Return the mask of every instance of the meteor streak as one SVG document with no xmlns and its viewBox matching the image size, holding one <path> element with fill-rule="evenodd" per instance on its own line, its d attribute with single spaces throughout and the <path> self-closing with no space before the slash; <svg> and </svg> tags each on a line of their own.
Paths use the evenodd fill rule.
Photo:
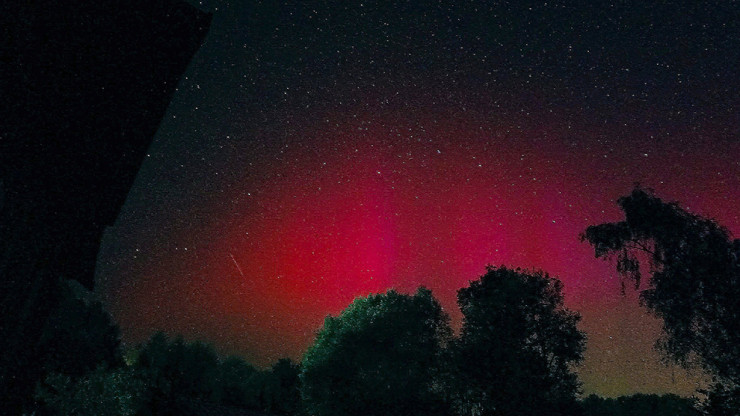
<svg viewBox="0 0 740 416">
<path fill-rule="evenodd" d="M 244 277 L 244 275 L 241 268 L 237 262 L 235 258 L 232 253 L 229 253 L 229 254 L 241 276 Z"/>
</svg>

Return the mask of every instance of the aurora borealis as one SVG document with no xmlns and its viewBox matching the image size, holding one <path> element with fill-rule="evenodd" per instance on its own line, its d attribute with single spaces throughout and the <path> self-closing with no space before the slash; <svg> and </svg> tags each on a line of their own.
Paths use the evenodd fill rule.
<svg viewBox="0 0 740 416">
<path fill-rule="evenodd" d="M 313 5 L 220 4 L 202 5 L 215 13 L 212 32 L 184 78 L 116 225 L 108 230 L 98 262 L 97 287 L 129 343 L 141 342 L 158 329 L 213 343 L 222 353 L 238 353 L 256 364 L 266 365 L 284 356 L 299 359 L 327 314 L 337 314 L 356 297 L 393 288 L 409 293 L 421 284 L 431 289 L 458 326 L 460 315 L 455 304 L 455 291 L 483 273 L 487 264 L 543 270 L 564 281 L 567 306 L 581 313 L 590 341 L 580 373 L 586 392 L 612 396 L 636 392 L 693 392 L 695 377 L 673 367 L 663 368 L 651 348 L 660 325 L 638 308 L 634 291 L 623 297 L 613 264 L 595 259 L 591 247 L 578 238 L 587 226 L 621 218 L 615 201 L 637 182 L 697 213 L 712 217 L 739 235 L 740 173 L 737 106 L 737 20 L 719 6 L 687 9 L 641 5 L 618 6 L 537 4 L 389 5 L 370 3 Z"/>
</svg>

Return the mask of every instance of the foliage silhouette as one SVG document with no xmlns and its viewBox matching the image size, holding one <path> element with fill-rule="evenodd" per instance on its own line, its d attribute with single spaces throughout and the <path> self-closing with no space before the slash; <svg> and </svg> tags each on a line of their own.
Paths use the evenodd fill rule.
<svg viewBox="0 0 740 416">
<path fill-rule="evenodd" d="M 580 362 L 585 345 L 585 335 L 575 327 L 581 316 L 564 308 L 561 282 L 541 272 L 524 272 L 519 269 L 495 268 L 489 266 L 485 275 L 458 291 L 458 302 L 464 315 L 461 336 L 452 343 L 452 401 L 459 414 L 523 415 L 570 415 L 577 410 L 576 396 L 579 386 L 576 375 L 571 371 L 573 365 Z"/>
<path fill-rule="evenodd" d="M 94 298 L 93 294 L 74 280 L 58 280 L 59 302 L 52 310 L 42 329 L 38 349 L 44 373 L 48 374 L 53 372 L 74 377 L 79 377 L 93 370 L 101 364 L 111 367 L 121 367 L 123 363 L 120 347 L 119 329 L 110 316 L 103 308 L 102 304 Z"/>
<path fill-rule="evenodd" d="M 646 287 L 640 293 L 642 303 L 663 321 L 664 336 L 656 344 L 669 358 L 687 367 L 694 361 L 726 388 L 733 389 L 740 386 L 740 285 L 740 240 L 732 240 L 728 231 L 713 220 L 689 213 L 675 203 L 667 203 L 637 186 L 630 195 L 619 198 L 618 203 L 625 215 L 625 221 L 589 226 L 581 238 L 594 245 L 596 257 L 617 256 L 617 271 L 626 279 L 633 281 L 637 290 L 641 288 L 641 259 L 649 259 L 649 280 Z"/>
<path fill-rule="evenodd" d="M 583 408 L 584 416 L 699 416 L 699 412 L 695 407 L 695 400 L 688 398 L 683 398 L 672 394 L 668 394 L 660 396 L 656 395 L 637 394 L 635 395 L 615 398 L 604 398 L 594 395 L 590 395 L 581 402 Z"/>
<path fill-rule="evenodd" d="M 446 408 L 434 388 L 442 347 L 449 341 L 451 334 L 447 316 L 429 290 L 421 287 L 414 296 L 401 294 L 391 290 L 384 294 L 371 295 L 365 298 L 357 298 L 337 317 L 327 317 L 314 343 L 303 356 L 301 378 L 303 404 L 308 413 L 317 416 L 326 416 L 360 414 L 365 415 L 431 415 L 443 413 Z"/>
<path fill-rule="evenodd" d="M 91 292 L 72 280 L 46 276 L 48 280 L 32 279 L 33 293 L 20 310 L 5 310 L 5 314 L 17 320 L 12 326 L 20 331 L 14 332 L 9 328 L 0 328 L 6 337 L 0 339 L 3 353 L 0 359 L 0 395 L 2 399 L 3 410 L 13 413 L 34 412 L 37 408 L 34 397 L 36 385 L 49 374 L 56 373 L 79 378 L 102 364 L 112 368 L 122 365 L 118 327 Z M 42 308 L 44 313 L 36 314 Z"/>
<path fill-rule="evenodd" d="M 75 281 L 67 279 L 57 279 L 51 282 L 47 282 L 50 289 L 46 298 L 48 311 L 35 330 L 39 334 L 36 342 L 24 345 L 27 352 L 24 357 L 34 356 L 35 362 L 31 365 L 24 366 L 23 370 L 4 376 L 12 379 L 6 394 L 15 393 L 3 402 L 3 410 L 19 413 L 21 407 L 27 412 L 38 412 L 41 405 L 34 392 L 39 384 L 49 377 L 55 380 L 67 379 L 71 385 L 75 384 L 77 379 L 85 376 L 100 366 L 113 369 L 121 367 L 123 363 L 120 346 L 119 330 L 101 304 L 91 292 Z M 24 337 L 11 337 L 3 341 L 9 343 L 24 341 Z"/>
<path fill-rule="evenodd" d="M 151 337 L 149 341 L 127 357 L 138 378 L 144 385 L 141 402 L 137 415 L 198 415 L 210 408 L 217 412 L 257 411 L 277 415 L 294 415 L 300 413 L 300 400 L 298 384 L 299 366 L 288 359 L 279 360 L 270 370 L 259 371 L 239 357 L 231 357 L 221 360 L 211 346 L 200 342 L 187 343 L 180 337 L 171 340 L 163 333 L 159 332 Z"/>
<path fill-rule="evenodd" d="M 729 387 L 720 383 L 714 383 L 708 391 L 701 391 L 706 394 L 706 399 L 702 404 L 701 409 L 706 416 L 737 416 L 740 412 L 740 390 L 737 386 Z"/>
<path fill-rule="evenodd" d="M 97 416 L 101 415 L 120 416 L 133 416 L 137 412 L 144 389 L 144 385 L 131 368 L 107 369 L 102 366 L 82 377 L 76 379 L 57 373 L 50 374 L 37 388 L 36 399 L 45 405 L 47 409 L 57 414 L 68 416 Z"/>
<path fill-rule="evenodd" d="M 257 400 L 257 389 L 254 385 L 253 379 L 258 372 L 255 368 L 240 358 L 236 357 L 229 357 L 222 362 L 220 367 L 221 381 L 220 379 L 221 396 L 221 400 L 223 404 L 236 407 L 247 408 L 258 408 L 259 404 Z"/>
<path fill-rule="evenodd" d="M 265 404 L 263 410 L 272 414 L 283 415 L 293 415 L 301 412 L 300 382 L 299 378 L 301 367 L 289 359 L 279 359 L 272 367 L 268 373 L 267 383 L 264 384 L 265 391 Z"/>
<path fill-rule="evenodd" d="M 218 380 L 219 360 L 214 350 L 208 345 L 197 342 L 189 344 L 179 337 L 170 342 L 166 336 L 161 332 L 154 335 L 142 348 L 137 359 L 136 366 L 147 385 L 142 414 L 175 415 L 194 413 L 191 407 L 193 402 L 200 401 L 219 402 Z"/>
</svg>

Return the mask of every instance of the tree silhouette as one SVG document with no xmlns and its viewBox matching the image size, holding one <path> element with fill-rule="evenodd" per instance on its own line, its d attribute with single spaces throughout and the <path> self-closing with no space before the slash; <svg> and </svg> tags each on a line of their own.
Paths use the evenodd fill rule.
<svg viewBox="0 0 740 416">
<path fill-rule="evenodd" d="M 255 385 L 254 380 L 257 370 L 240 358 L 236 357 L 231 357 L 226 359 L 221 363 L 220 372 L 221 401 L 225 405 L 244 408 L 258 408 L 258 389 Z"/>
<path fill-rule="evenodd" d="M 619 198 L 618 203 L 625 215 L 624 221 L 588 227 L 582 237 L 594 246 L 596 257 L 617 256 L 617 271 L 626 279 L 633 281 L 636 289 L 641 289 L 641 260 L 649 260 L 649 280 L 646 287 L 640 291 L 641 302 L 663 321 L 664 335 L 656 345 L 678 364 L 689 365 L 693 358 L 720 383 L 729 388 L 736 388 L 740 383 L 740 283 L 740 240 L 732 240 L 728 231 L 713 220 L 686 212 L 675 203 L 667 203 L 637 186 L 630 195 Z"/>
<path fill-rule="evenodd" d="M 199 342 L 186 343 L 181 337 L 169 339 L 164 333 L 160 332 L 153 335 L 147 343 L 127 355 L 127 360 L 137 379 L 143 385 L 137 415 L 176 415 L 181 416 L 206 414 L 242 414 L 246 411 L 254 411 L 277 415 L 295 415 L 300 413 L 301 407 L 298 375 L 301 367 L 288 359 L 281 359 L 268 370 L 260 371 L 240 358 L 234 356 L 221 360 L 210 345 Z"/>
<path fill-rule="evenodd" d="M 142 397 L 144 386 L 141 380 L 135 376 L 135 372 L 130 368 L 109 369 L 101 365 L 96 370 L 76 379 L 57 373 L 50 374 L 38 385 L 36 399 L 46 405 L 46 409 L 60 415 L 73 416 L 97 416 L 101 415 L 118 416 L 132 416 L 136 414 Z"/>
<path fill-rule="evenodd" d="M 14 319 L 12 326 L 0 327 L 0 396 L 2 400 L 2 409 L 11 414 L 31 413 L 36 411 L 35 394 L 36 385 L 52 372 L 72 377 L 80 377 L 100 366 L 116 367 L 122 364 L 118 327 L 92 293 L 77 282 L 72 280 L 45 275 L 44 279 L 34 277 L 28 281 L 34 287 L 32 296 L 23 301 L 24 305 L 19 310 L 3 309 L 1 314 Z"/>
<path fill-rule="evenodd" d="M 94 298 L 93 294 L 75 281 L 65 279 L 57 281 L 59 301 L 58 305 L 53 309 L 43 327 L 37 348 L 42 362 L 42 367 L 45 374 L 58 373 L 74 377 L 79 377 L 95 369 L 102 364 L 109 367 L 120 367 L 123 363 L 120 347 L 119 329 L 110 316 L 103 308 L 102 304 Z"/>
<path fill-rule="evenodd" d="M 495 268 L 489 266 L 485 275 L 458 291 L 458 301 L 464 317 L 461 335 L 452 345 L 452 401 L 459 414 L 513 415 L 572 414 L 577 407 L 575 398 L 579 385 L 571 366 L 581 361 L 585 343 L 585 335 L 575 327 L 581 316 L 564 308 L 561 282 L 541 272 L 524 272 L 519 269 Z"/>
<path fill-rule="evenodd" d="M 219 403 L 219 360 L 214 350 L 208 345 L 198 342 L 187 344 L 180 336 L 172 342 L 161 332 L 154 335 L 143 347 L 135 364 L 146 384 L 142 414 L 169 415 L 185 415 L 194 414 L 193 405 L 199 401 Z"/>
<path fill-rule="evenodd" d="M 670 394 L 660 396 L 656 395 L 636 394 L 631 396 L 626 396 L 615 398 L 604 398 L 594 395 L 590 395 L 581 402 L 583 408 L 584 416 L 699 416 L 699 412 L 695 407 L 695 403 L 694 399 L 680 397 L 676 395 Z"/>
<path fill-rule="evenodd" d="M 271 368 L 268 374 L 267 383 L 262 387 L 265 391 L 264 395 L 266 402 L 263 410 L 272 414 L 283 415 L 292 415 L 296 414 L 301 410 L 300 385 L 299 375 L 300 373 L 300 366 L 289 359 L 280 359 Z"/>
<path fill-rule="evenodd" d="M 707 396 L 701 407 L 705 415 L 710 416 L 737 416 L 740 412 L 740 390 L 737 386 L 729 387 L 720 383 L 716 383 L 707 391 L 703 391 Z"/>
<path fill-rule="evenodd" d="M 384 294 L 371 295 L 365 298 L 358 298 L 337 317 L 327 317 L 314 343 L 304 355 L 300 377 L 304 406 L 309 414 L 319 416 L 350 415 L 432 415 L 444 412 L 444 406 L 434 390 L 434 382 L 441 348 L 451 337 L 447 316 L 429 290 L 421 288 L 413 296 L 400 294 L 392 290 Z"/>
</svg>

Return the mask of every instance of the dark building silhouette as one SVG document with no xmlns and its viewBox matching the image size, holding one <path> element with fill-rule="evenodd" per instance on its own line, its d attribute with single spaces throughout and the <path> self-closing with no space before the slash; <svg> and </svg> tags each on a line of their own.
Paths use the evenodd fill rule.
<svg viewBox="0 0 740 416">
<path fill-rule="evenodd" d="M 0 1 L 0 398 L 28 396 L 26 383 L 39 375 L 33 373 L 36 340 L 54 303 L 57 278 L 75 279 L 92 290 L 96 256 L 104 227 L 114 222 L 179 80 L 192 57 L 204 40 L 212 16 L 177 0 L 147 0 L 43 1 Z"/>
</svg>

